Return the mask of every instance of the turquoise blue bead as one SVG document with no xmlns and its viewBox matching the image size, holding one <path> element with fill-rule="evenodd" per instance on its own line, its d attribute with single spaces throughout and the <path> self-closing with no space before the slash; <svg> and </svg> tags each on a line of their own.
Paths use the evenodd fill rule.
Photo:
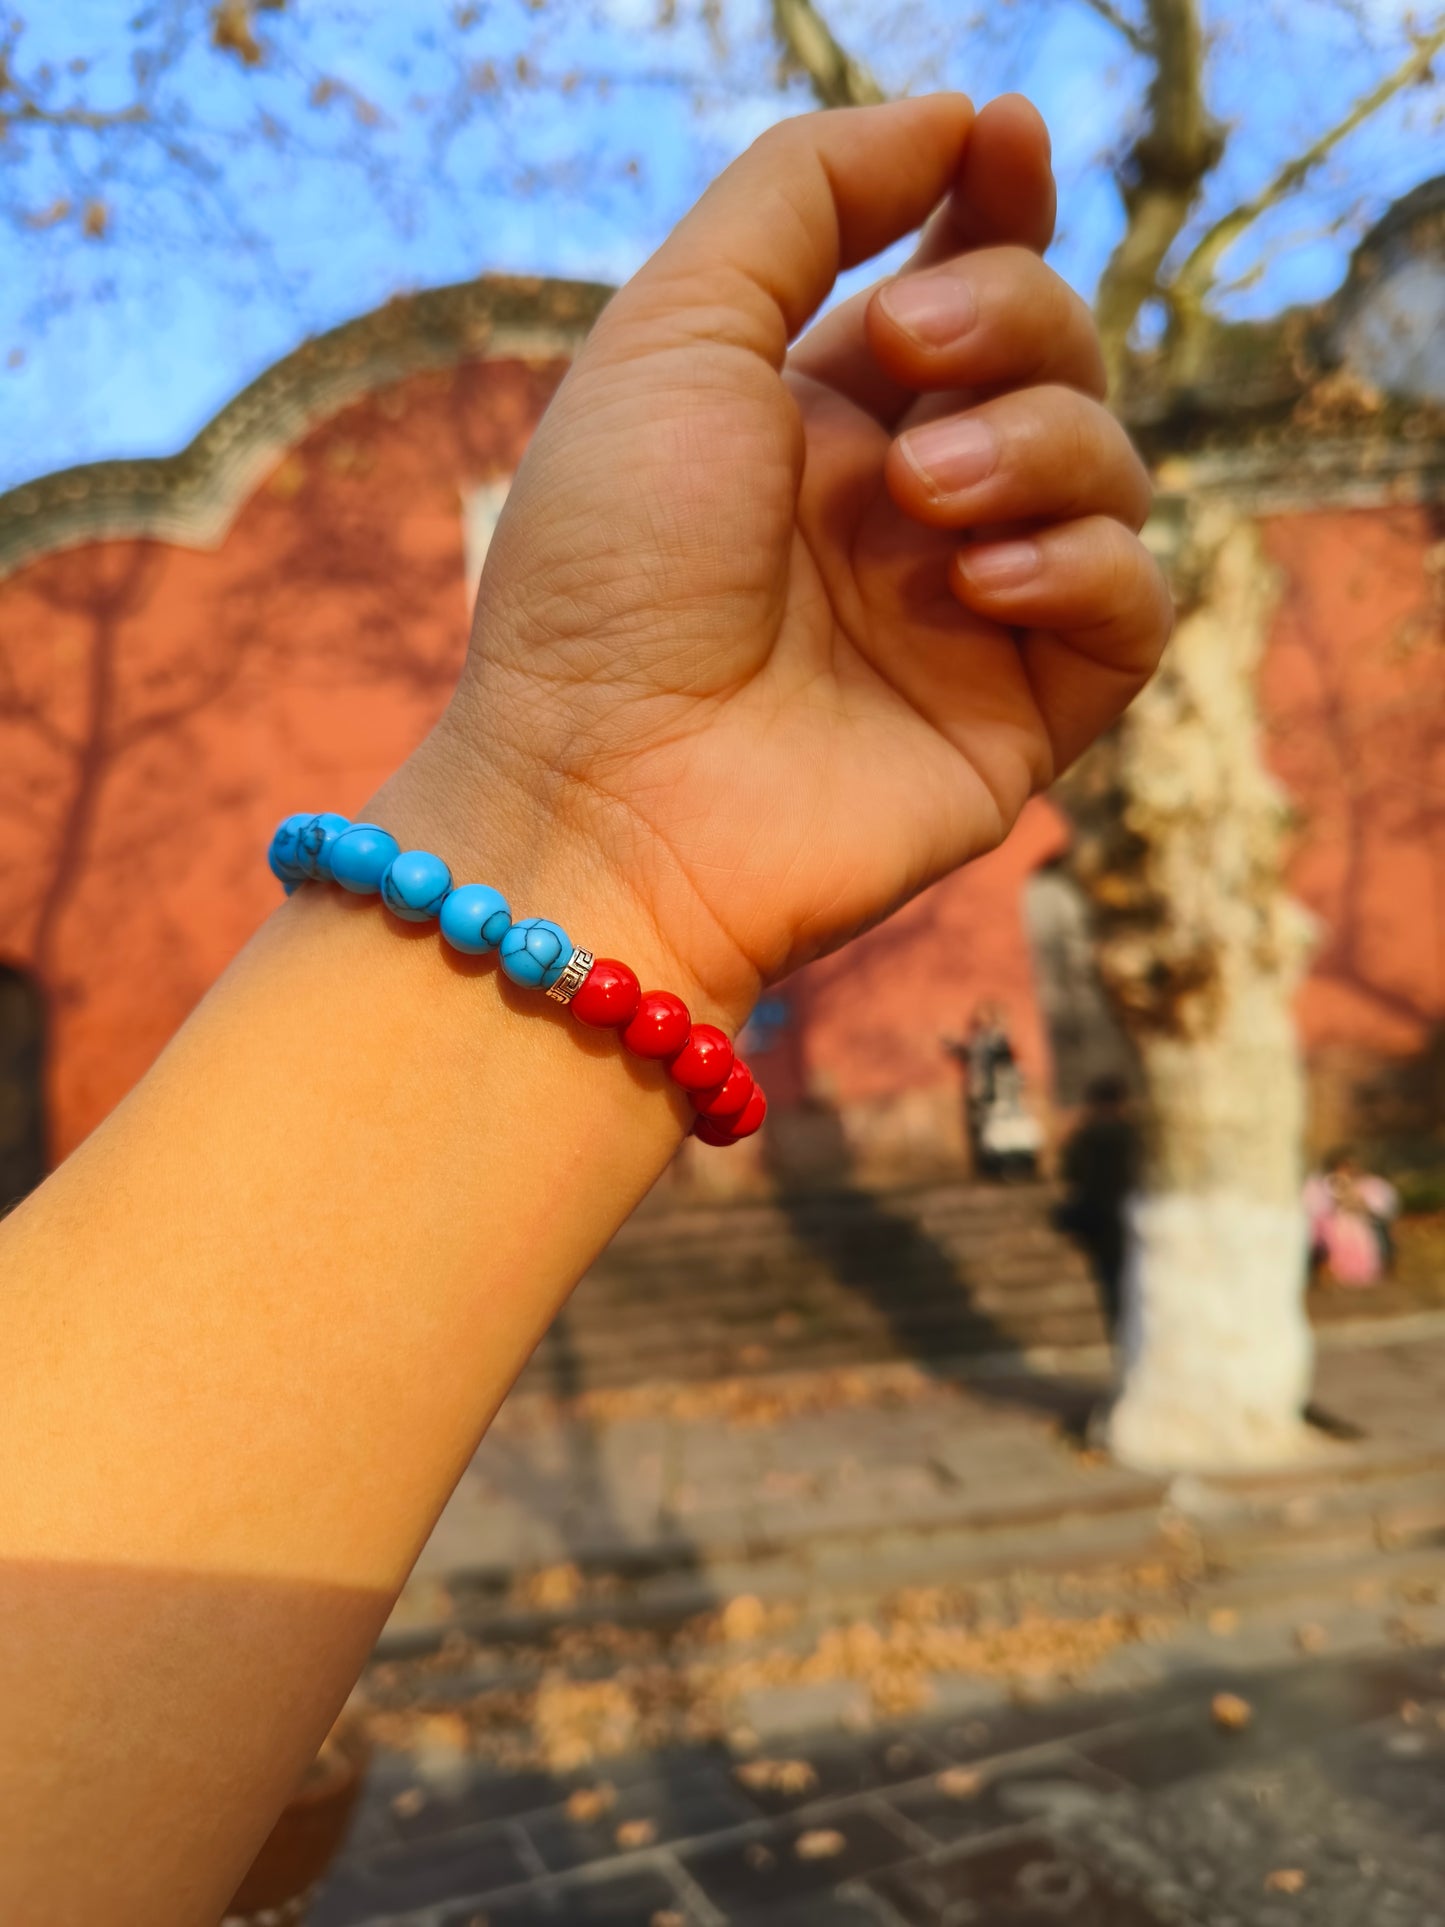
<svg viewBox="0 0 1445 1927">
<path fill-rule="evenodd" d="M 383 875 L 380 888 L 383 901 L 393 914 L 406 921 L 425 922 L 438 914 L 451 887 L 451 872 L 439 856 L 423 851 L 403 851 L 393 858 Z"/>
<path fill-rule="evenodd" d="M 377 893 L 387 869 L 399 853 L 399 845 L 395 837 L 379 826 L 364 823 L 353 825 L 338 834 L 327 853 L 330 876 L 341 887 L 358 894 Z"/>
<path fill-rule="evenodd" d="M 293 883 L 299 880 L 304 874 L 299 858 L 297 841 L 300 831 L 313 820 L 313 813 L 301 812 L 287 816 L 275 830 L 268 849 L 268 864 L 273 874 L 284 883 Z"/>
<path fill-rule="evenodd" d="M 314 815 L 299 831 L 297 837 L 297 862 L 303 875 L 315 879 L 325 878 L 329 874 L 328 863 L 330 848 L 340 833 L 350 827 L 349 820 L 333 811 Z"/>
<path fill-rule="evenodd" d="M 455 949 L 465 954 L 478 955 L 488 953 L 498 948 L 511 926 L 510 908 L 505 898 L 490 886 L 470 884 L 452 890 L 441 907 L 440 928 L 443 938 Z"/>
<path fill-rule="evenodd" d="M 556 982 L 570 959 L 573 947 L 570 939 L 558 925 L 547 920 L 532 918 L 513 924 L 502 940 L 499 956 L 501 967 L 512 980 L 523 986 L 547 989 Z"/>
</svg>

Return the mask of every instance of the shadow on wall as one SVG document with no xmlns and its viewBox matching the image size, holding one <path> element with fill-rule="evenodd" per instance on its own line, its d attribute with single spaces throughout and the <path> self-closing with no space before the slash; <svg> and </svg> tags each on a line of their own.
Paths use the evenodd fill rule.
<svg viewBox="0 0 1445 1927">
<path fill-rule="evenodd" d="M 1138 1075 L 1131 1046 L 1112 1012 L 1097 972 L 1090 908 L 1062 858 L 1032 873 L 1025 886 L 1024 907 L 1037 991 L 1048 1040 L 1054 1105 L 1065 1114 L 1079 1108 L 1090 1085 L 1104 1077 L 1120 1077 L 1133 1087 Z"/>
<path fill-rule="evenodd" d="M 45 1030 L 43 1001 L 37 985 L 26 973 L 7 965 L 0 965 L 0 1217 L 23 1199 L 47 1174 L 47 1153 L 43 1085 Z"/>
</svg>

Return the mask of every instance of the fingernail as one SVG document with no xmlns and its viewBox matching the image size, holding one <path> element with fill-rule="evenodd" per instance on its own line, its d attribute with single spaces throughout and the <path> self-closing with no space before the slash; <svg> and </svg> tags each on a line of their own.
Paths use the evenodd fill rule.
<svg viewBox="0 0 1445 1927">
<path fill-rule="evenodd" d="M 1038 545 L 1030 541 L 1010 541 L 960 551 L 957 559 L 960 568 L 971 583 L 984 588 L 1003 588 L 1021 585 L 1034 577 L 1040 568 L 1041 556 Z"/>
<path fill-rule="evenodd" d="M 904 453 L 932 493 L 943 495 L 965 490 L 986 478 L 995 468 L 999 454 L 999 439 L 991 426 L 976 417 L 964 416 L 927 424 L 905 434 L 899 442 Z"/>
<path fill-rule="evenodd" d="M 976 323 L 977 305 L 972 288 L 955 276 L 926 275 L 903 277 L 889 284 L 879 296 L 880 304 L 898 328 L 926 347 L 945 346 L 967 333 Z"/>
</svg>

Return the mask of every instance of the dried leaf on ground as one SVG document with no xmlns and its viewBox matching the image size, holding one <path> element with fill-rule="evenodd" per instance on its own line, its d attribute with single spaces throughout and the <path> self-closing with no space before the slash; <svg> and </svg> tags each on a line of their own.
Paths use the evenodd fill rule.
<svg viewBox="0 0 1445 1927">
<path fill-rule="evenodd" d="M 1266 1891 L 1288 1894 L 1296 1894 L 1302 1891 L 1307 1883 L 1307 1876 L 1303 1870 L 1295 1868 L 1275 1869 L 1267 1875 L 1264 1884 Z"/>
<path fill-rule="evenodd" d="M 549 1673 L 537 1687 L 533 1715 L 537 1739 L 544 1762 L 554 1771 L 566 1772 L 588 1765 L 593 1759 L 614 1757 L 631 1749 L 638 1737 L 638 1708 L 628 1688 L 616 1680 L 574 1681 Z"/>
<path fill-rule="evenodd" d="M 795 1857 L 804 1860 L 819 1860 L 835 1857 L 846 1849 L 846 1837 L 837 1829 L 810 1829 L 799 1836 L 794 1844 Z"/>
<path fill-rule="evenodd" d="M 390 1802 L 391 1810 L 397 1817 L 405 1819 L 415 1817 L 426 1804 L 426 1794 L 420 1787 L 408 1787 L 397 1793 Z"/>
<path fill-rule="evenodd" d="M 750 1791 L 796 1795 L 811 1791 L 817 1784 L 816 1771 L 809 1762 L 802 1760 L 757 1759 L 737 1764 L 733 1770 L 735 1779 Z"/>
<path fill-rule="evenodd" d="M 1208 1615 L 1206 1623 L 1210 1633 L 1218 1637 L 1230 1637 L 1238 1630 L 1240 1621 L 1238 1612 L 1231 1608 L 1214 1608 Z"/>
<path fill-rule="evenodd" d="M 1330 1642 L 1328 1633 L 1324 1627 L 1314 1623 L 1306 1623 L 1297 1628 L 1295 1634 L 1295 1645 L 1304 1654 L 1317 1654 L 1326 1650 Z"/>
<path fill-rule="evenodd" d="M 719 1629 L 724 1639 L 730 1642 L 742 1643 L 758 1638 L 767 1627 L 768 1613 L 761 1601 L 752 1595 L 740 1595 L 728 1601 L 719 1614 Z"/>
<path fill-rule="evenodd" d="M 569 1819 L 580 1824 L 592 1823 L 600 1819 L 612 1808 L 616 1801 L 616 1788 L 609 1782 L 603 1782 L 595 1786 L 575 1789 L 569 1796 L 564 1807 Z"/>
<path fill-rule="evenodd" d="M 936 1777 L 935 1785 L 948 1797 L 961 1800 L 971 1800 L 979 1794 L 985 1784 L 983 1774 L 974 1768 L 953 1767 L 941 1771 Z"/>
<path fill-rule="evenodd" d="M 1216 1726 L 1227 1731 L 1242 1731 L 1250 1725 L 1253 1719 L 1253 1707 L 1248 1701 L 1235 1693 L 1221 1692 L 1215 1695 L 1211 1703 L 1211 1715 Z"/>
<path fill-rule="evenodd" d="M 623 1851 L 638 1851 L 653 1844 L 657 1837 L 657 1827 L 652 1819 L 645 1817 L 622 1823 L 616 1830 L 615 1839 L 617 1847 Z"/>
<path fill-rule="evenodd" d="M 542 1611 L 566 1610 L 576 1604 L 583 1587 L 582 1574 L 573 1563 L 561 1563 L 523 1576 L 514 1588 L 513 1596 L 518 1603 Z"/>
</svg>

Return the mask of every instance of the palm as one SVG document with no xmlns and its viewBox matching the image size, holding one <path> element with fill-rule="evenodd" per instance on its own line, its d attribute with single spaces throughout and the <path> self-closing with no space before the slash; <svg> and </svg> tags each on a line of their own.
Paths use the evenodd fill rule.
<svg viewBox="0 0 1445 1927">
<path fill-rule="evenodd" d="M 472 677 L 484 706 L 553 778 L 589 833 L 646 896 L 652 916 L 683 942 L 702 980 L 726 978 L 740 957 L 764 979 L 838 943 L 1005 834 L 1033 788 L 1051 772 L 1054 746 L 1012 630 L 965 610 L 947 581 L 955 538 L 902 512 L 885 482 L 885 457 L 907 406 L 890 411 L 859 391 L 860 315 L 838 314 L 798 345 L 782 372 L 748 336 L 756 319 L 743 303 L 730 328 L 677 326 L 675 310 L 646 302 L 650 268 L 612 305 L 546 419 L 515 486 L 484 576 Z M 1031 123 L 1014 166 L 1014 222 L 993 219 L 994 238 L 1026 238 L 1051 220 L 1051 188 Z M 996 141 L 991 173 L 1006 189 L 1018 124 Z"/>
</svg>

